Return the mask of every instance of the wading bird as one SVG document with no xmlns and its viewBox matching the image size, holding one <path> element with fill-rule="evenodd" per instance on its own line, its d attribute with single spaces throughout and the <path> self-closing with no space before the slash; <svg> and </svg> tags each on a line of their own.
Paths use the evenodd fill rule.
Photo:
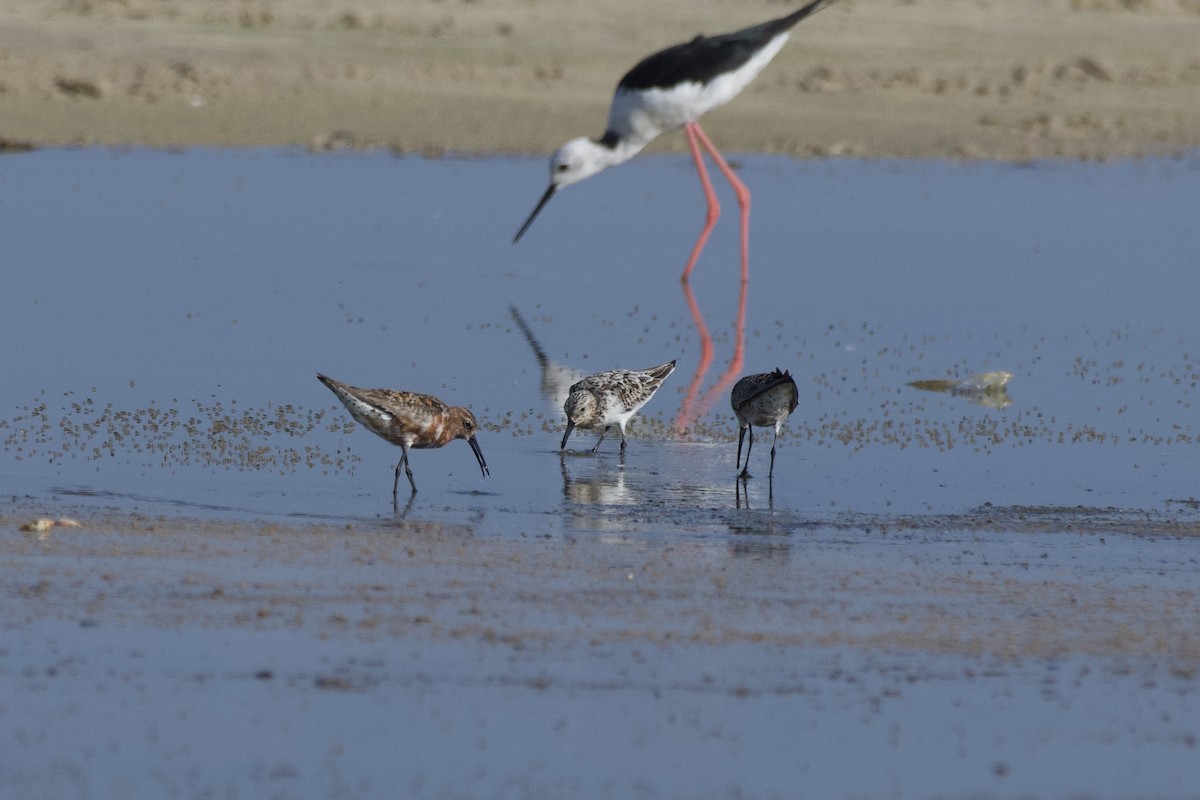
<svg viewBox="0 0 1200 800">
<path fill-rule="evenodd" d="M 621 435 L 621 452 L 626 449 L 625 423 L 648 402 L 676 366 L 674 361 L 644 370 L 611 370 L 589 376 L 572 385 L 564 407 L 567 418 L 567 426 L 559 449 L 565 449 L 569 437 L 574 428 L 602 428 L 600 436 L 592 450 L 596 452 L 611 426 L 617 425 Z"/>
<path fill-rule="evenodd" d="M 753 426 L 774 427 L 774 435 L 770 456 L 769 481 L 773 476 L 773 468 L 776 450 L 775 441 L 782 425 L 798 404 L 798 393 L 796 385 L 790 374 L 777 368 L 773 372 L 750 375 L 739 380 L 731 391 L 731 405 L 739 423 L 738 451 L 736 465 L 741 465 L 741 450 L 745 433 L 750 430 L 750 442 L 746 452 L 746 463 L 737 477 L 749 479 L 748 466 L 753 443 Z"/>
<path fill-rule="evenodd" d="M 741 214 L 741 257 L 743 282 L 748 277 L 748 234 L 750 193 L 696 121 L 704 114 L 730 101 L 749 85 L 786 43 L 792 26 L 836 0 L 814 0 L 791 14 L 732 33 L 708 37 L 704 35 L 647 56 L 619 81 L 610 109 L 607 127 L 600 139 L 578 138 L 567 143 L 552 156 L 550 185 L 513 240 L 517 243 L 556 191 L 633 157 L 659 135 L 683 127 L 707 201 L 707 218 L 685 266 L 681 279 L 686 282 L 719 216 L 720 209 L 700 149 L 702 145 L 734 189 Z"/>
<path fill-rule="evenodd" d="M 397 496 L 400 471 L 403 466 L 414 495 L 417 490 L 408 458 L 410 449 L 440 448 L 454 439 L 465 439 L 470 446 L 485 477 L 490 474 L 476 439 L 478 423 L 470 411 L 462 406 L 450 407 L 434 396 L 387 389 L 362 389 L 342 383 L 318 373 L 317 378 L 331 390 L 346 407 L 356 421 L 385 440 L 402 448 L 403 454 L 395 469 L 393 499 Z"/>
</svg>

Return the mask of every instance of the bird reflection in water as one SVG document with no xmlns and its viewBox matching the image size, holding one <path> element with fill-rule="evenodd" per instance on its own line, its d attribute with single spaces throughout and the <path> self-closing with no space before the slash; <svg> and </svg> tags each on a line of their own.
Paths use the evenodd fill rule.
<svg viewBox="0 0 1200 800">
<path fill-rule="evenodd" d="M 749 487 L 744 479 L 740 475 L 735 478 L 735 504 L 737 509 L 751 510 L 749 492 Z M 774 511 L 773 488 L 773 477 L 769 477 L 767 483 L 767 510 Z"/>
<path fill-rule="evenodd" d="M 556 415 L 561 415 L 571 386 L 587 375 L 584 371 L 576 369 L 551 361 L 530 327 L 516 307 L 510 305 L 509 312 L 532 350 L 540 369 L 540 387 L 543 397 Z"/>
<path fill-rule="evenodd" d="M 695 423 L 711 409 L 715 402 L 732 384 L 741 371 L 744 363 L 748 278 L 748 273 L 744 268 L 741 275 L 739 297 L 734 326 L 733 351 L 728 364 L 712 386 L 701 395 L 700 390 L 713 361 L 714 353 L 713 340 L 689 282 L 682 283 L 682 290 L 700 342 L 700 358 L 688 386 L 674 425 L 676 432 L 680 433 Z"/>
<path fill-rule="evenodd" d="M 786 558 L 790 556 L 793 531 L 796 520 L 785 512 L 782 516 L 776 514 L 768 481 L 768 509 L 761 511 L 752 511 L 749 504 L 749 487 L 740 480 L 736 480 L 738 507 L 743 513 L 736 515 L 729 524 L 730 538 L 728 553 L 734 557 L 764 559 Z"/>
<path fill-rule="evenodd" d="M 578 455 L 559 451 L 564 498 L 568 503 L 605 506 L 629 506 L 644 502 L 626 483 L 625 454 L 621 452 L 614 466 L 611 459 L 581 459 Z M 569 462 L 580 464 L 579 475 L 572 478 Z"/>
</svg>

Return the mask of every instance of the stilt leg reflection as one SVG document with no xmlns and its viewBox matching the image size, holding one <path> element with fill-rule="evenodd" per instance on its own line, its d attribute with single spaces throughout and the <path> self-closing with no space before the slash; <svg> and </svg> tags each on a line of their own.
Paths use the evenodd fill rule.
<svg viewBox="0 0 1200 800">
<path fill-rule="evenodd" d="M 700 358 L 695 372 L 685 392 L 685 396 L 674 426 L 676 431 L 680 432 L 695 422 L 710 410 L 716 399 L 727 391 L 741 371 L 744 363 L 748 286 L 748 274 L 744 267 L 735 322 L 734 349 L 728 366 L 704 395 L 700 397 L 700 388 L 713 360 L 713 340 L 689 283 L 683 283 L 683 293 L 700 340 Z"/>
</svg>

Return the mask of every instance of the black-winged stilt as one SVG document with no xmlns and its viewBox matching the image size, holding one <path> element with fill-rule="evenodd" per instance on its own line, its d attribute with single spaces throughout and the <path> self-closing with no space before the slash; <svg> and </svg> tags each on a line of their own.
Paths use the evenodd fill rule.
<svg viewBox="0 0 1200 800">
<path fill-rule="evenodd" d="M 706 222 L 685 266 L 681 279 L 686 282 L 721 211 L 699 149 L 703 146 L 734 189 L 741 214 L 741 253 L 743 282 L 748 277 L 748 228 L 750 193 L 696 122 L 701 115 L 730 101 L 758 75 L 786 43 L 791 28 L 801 20 L 837 0 L 815 0 L 789 15 L 732 33 L 710 37 L 702 36 L 647 56 L 619 81 L 610 109 L 607 128 L 601 139 L 577 138 L 565 144 L 551 158 L 551 184 L 512 241 L 517 242 L 557 190 L 631 158 L 662 133 L 683 127 L 708 201 Z"/>
</svg>

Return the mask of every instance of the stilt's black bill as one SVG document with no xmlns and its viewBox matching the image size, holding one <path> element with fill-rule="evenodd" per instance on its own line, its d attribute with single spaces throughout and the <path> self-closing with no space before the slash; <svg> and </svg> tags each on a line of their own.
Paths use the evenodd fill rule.
<svg viewBox="0 0 1200 800">
<path fill-rule="evenodd" d="M 554 194 L 556 190 L 556 185 L 551 184 L 536 206 L 532 213 L 517 233 L 513 240 L 513 244 L 517 243 L 532 223 L 542 209 Z"/>
<path fill-rule="evenodd" d="M 481 468 L 482 474 L 485 477 L 491 475 L 486 464 L 480 448 L 475 438 L 471 438 L 467 439 L 468 443 L 473 451 Z"/>
</svg>

